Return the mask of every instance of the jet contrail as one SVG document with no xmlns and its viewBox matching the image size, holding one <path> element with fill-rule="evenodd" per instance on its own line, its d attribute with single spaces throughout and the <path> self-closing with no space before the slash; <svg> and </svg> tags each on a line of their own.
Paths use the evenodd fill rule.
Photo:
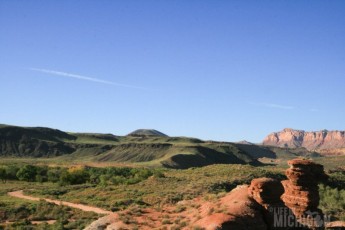
<svg viewBox="0 0 345 230">
<path fill-rule="evenodd" d="M 282 109 L 288 110 L 295 109 L 295 107 L 291 106 L 277 104 L 267 103 L 249 103 L 251 104 L 259 106 L 267 107 L 271 108 Z"/>
<path fill-rule="evenodd" d="M 52 70 L 36 68 L 29 68 L 30 70 L 35 71 L 51 74 L 61 76 L 78 79 L 81 80 L 90 81 L 105 84 L 123 87 L 141 89 L 147 89 L 142 87 L 124 84 L 108 81 L 96 78 L 89 77 L 81 75 L 64 72 Z"/>
</svg>

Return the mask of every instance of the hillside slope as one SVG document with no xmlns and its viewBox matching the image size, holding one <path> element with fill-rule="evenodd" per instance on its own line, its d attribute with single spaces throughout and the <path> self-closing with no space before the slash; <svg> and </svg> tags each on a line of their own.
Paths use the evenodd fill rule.
<svg viewBox="0 0 345 230">
<path fill-rule="evenodd" d="M 137 135 L 117 136 L 110 134 L 80 133 L 69 133 L 54 129 L 38 127 L 24 127 L 0 125 L 0 156 L 5 157 L 47 157 L 62 161 L 73 162 L 116 162 L 130 164 L 137 164 L 145 166 L 160 166 L 172 168 L 187 168 L 221 163 L 226 164 L 257 164 L 256 158 L 269 155 L 274 157 L 274 153 L 258 146 L 247 146 L 244 144 L 239 144 L 224 142 L 214 142 L 210 141 L 206 142 L 195 138 L 179 137 L 170 137 L 163 134 L 155 135 Z"/>
<path fill-rule="evenodd" d="M 52 156 L 57 156 L 71 153 L 75 151 L 75 146 L 65 143 L 65 141 L 70 140 L 74 140 L 75 137 L 64 132 L 57 130 L 46 128 L 37 127 L 33 128 L 29 128 L 13 126 L 0 125 L 0 155 L 5 156 L 31 156 L 35 157 Z"/>
</svg>

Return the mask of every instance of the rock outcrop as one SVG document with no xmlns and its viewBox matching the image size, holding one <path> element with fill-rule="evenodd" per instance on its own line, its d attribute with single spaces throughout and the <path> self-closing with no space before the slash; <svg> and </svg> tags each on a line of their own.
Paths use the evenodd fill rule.
<svg viewBox="0 0 345 230">
<path fill-rule="evenodd" d="M 296 217 L 299 222 L 310 227 L 320 228 L 324 227 L 323 217 L 323 213 L 318 207 L 319 203 L 318 182 L 325 180 L 327 178 L 324 172 L 322 165 L 314 163 L 312 161 L 300 159 L 296 159 L 288 161 L 290 168 L 286 170 L 286 175 L 289 179 L 282 181 L 285 191 L 283 195 L 282 194 L 282 199 L 287 207 L 291 209 L 293 213 Z"/>
<path fill-rule="evenodd" d="M 248 193 L 248 185 L 240 185 L 234 189 L 226 196 L 221 199 L 221 203 L 226 204 L 226 213 L 215 213 L 211 215 L 203 214 L 204 217 L 198 221 L 193 225 L 199 226 L 206 230 L 231 229 L 255 229 L 257 230 L 268 229 L 263 216 L 263 209 L 260 204 L 256 203 Z"/>
<path fill-rule="evenodd" d="M 327 179 L 322 166 L 311 161 L 302 159 L 295 159 L 288 162 L 290 168 L 286 170 L 286 175 L 288 179 L 281 182 L 271 178 L 261 178 L 253 179 L 249 187 L 241 186 L 233 190 L 223 199 L 222 203 L 226 203 L 228 212 L 230 215 L 225 218 L 215 218 L 215 216 L 209 216 L 199 222 L 202 226 L 206 226 L 206 229 L 324 229 L 325 225 L 322 211 L 317 208 L 319 204 L 318 182 Z M 217 228 L 212 228 L 209 226 L 217 226 Z M 249 228 L 244 227 L 250 225 Z"/>
<path fill-rule="evenodd" d="M 254 200 L 267 209 L 268 208 L 273 205 L 281 205 L 282 203 L 281 199 L 280 198 L 283 193 L 284 193 L 284 189 L 281 183 L 277 180 L 270 178 L 259 178 L 251 180 L 251 184 L 248 190 L 249 194 L 254 198 Z"/>
<path fill-rule="evenodd" d="M 345 131 L 329 131 L 325 130 L 314 132 L 308 132 L 301 130 L 296 130 L 287 128 L 279 132 L 275 132 L 268 135 L 263 141 L 263 145 L 269 145 L 273 146 L 293 148 L 298 147 L 303 147 L 309 150 L 339 149 L 341 148 L 345 148 Z"/>
</svg>

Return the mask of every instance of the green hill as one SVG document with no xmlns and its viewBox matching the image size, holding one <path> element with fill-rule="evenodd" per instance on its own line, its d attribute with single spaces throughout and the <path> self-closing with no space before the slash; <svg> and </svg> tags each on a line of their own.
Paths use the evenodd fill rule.
<svg viewBox="0 0 345 230">
<path fill-rule="evenodd" d="M 154 167 L 182 168 L 186 168 L 202 166 L 213 164 L 258 164 L 257 159 L 262 157 L 271 158 L 275 158 L 278 150 L 251 144 L 208 141 L 203 141 L 195 138 L 181 137 L 170 137 L 155 130 L 138 130 L 127 136 L 118 136 L 111 134 L 83 133 L 69 133 L 54 129 L 39 127 L 20 127 L 16 126 L 0 125 L 0 156 L 5 157 L 23 157 L 50 158 L 53 160 L 67 162 L 114 162 Z"/>
<path fill-rule="evenodd" d="M 69 154 L 75 151 L 75 147 L 72 145 L 66 143 L 66 141 L 71 141 L 76 139 L 76 137 L 72 135 L 66 133 L 59 130 L 52 129 L 39 127 L 31 128 L 12 126 L 0 125 L 0 156 L 16 156 L 23 157 L 21 156 L 43 157 L 43 156 L 48 157 L 57 156 L 65 154 Z"/>
</svg>

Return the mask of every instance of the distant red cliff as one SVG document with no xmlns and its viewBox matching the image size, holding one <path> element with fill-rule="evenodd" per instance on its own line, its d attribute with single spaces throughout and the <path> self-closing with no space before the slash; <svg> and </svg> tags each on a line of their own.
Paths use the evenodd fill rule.
<svg viewBox="0 0 345 230">
<path fill-rule="evenodd" d="M 269 145 L 273 146 L 293 148 L 298 147 L 303 147 L 309 150 L 321 150 L 338 149 L 345 148 L 345 131 L 331 131 L 325 130 L 313 132 L 309 132 L 301 130 L 296 130 L 287 128 L 279 132 L 275 132 L 268 135 L 263 141 L 263 145 Z"/>
</svg>

